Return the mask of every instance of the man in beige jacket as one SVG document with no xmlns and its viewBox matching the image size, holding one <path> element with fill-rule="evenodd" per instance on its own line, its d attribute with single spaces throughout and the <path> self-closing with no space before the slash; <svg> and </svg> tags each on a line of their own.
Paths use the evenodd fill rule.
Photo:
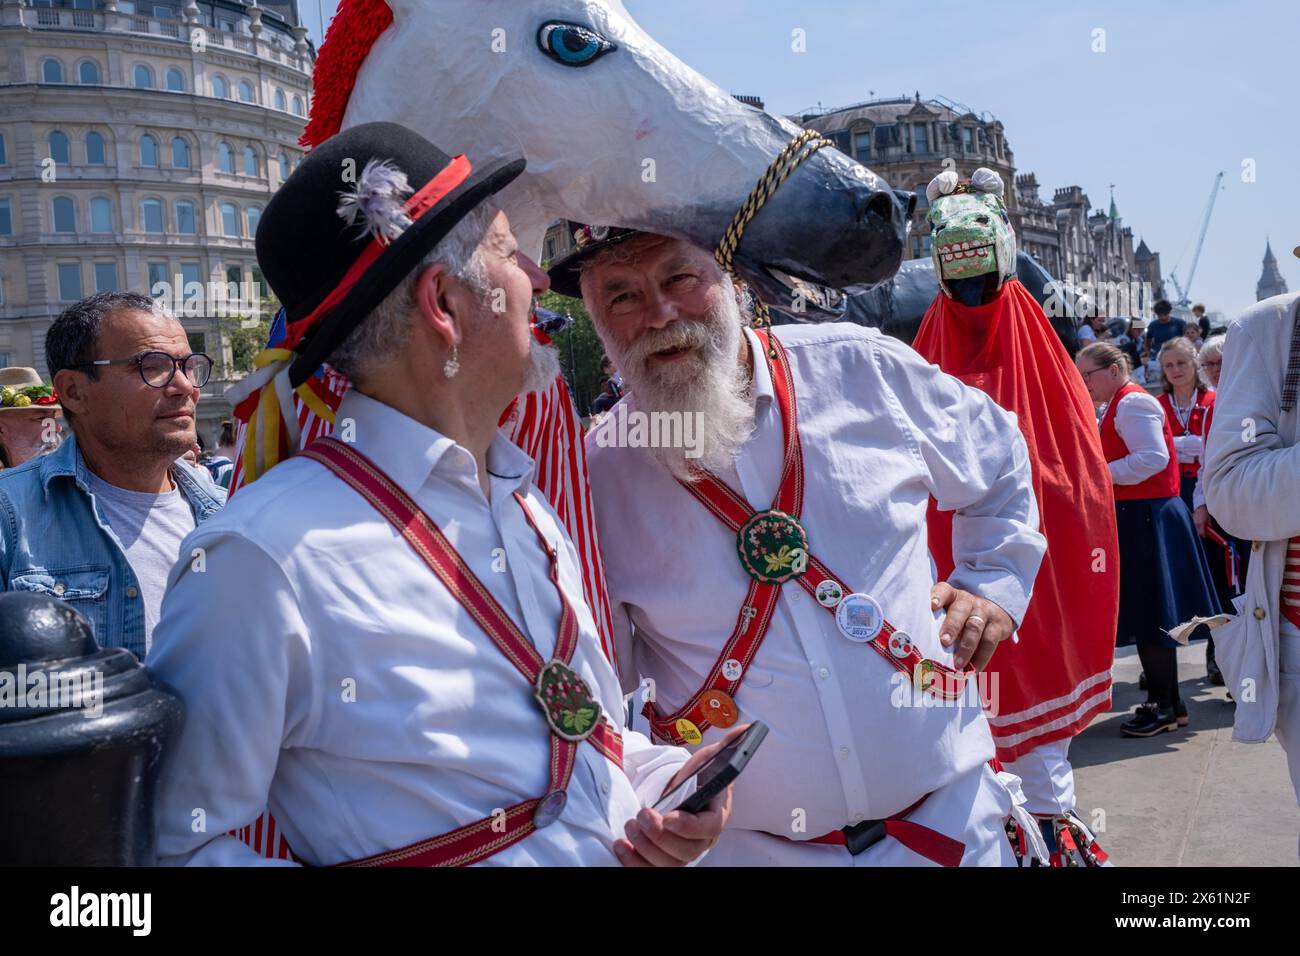
<svg viewBox="0 0 1300 956">
<path fill-rule="evenodd" d="M 1229 328 L 1223 351 L 1223 364 L 1202 478 L 1209 511 L 1229 533 L 1253 541 L 1245 594 L 1235 600 L 1237 617 L 1215 631 L 1216 657 L 1237 704 L 1233 740 L 1264 743 L 1274 731 L 1286 752 L 1291 779 L 1300 802 L 1300 292 L 1265 299 L 1245 311 Z"/>
</svg>

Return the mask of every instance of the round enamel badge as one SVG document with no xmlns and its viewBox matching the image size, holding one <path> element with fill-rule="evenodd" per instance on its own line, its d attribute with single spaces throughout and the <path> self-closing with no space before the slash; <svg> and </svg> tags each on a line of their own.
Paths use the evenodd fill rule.
<svg viewBox="0 0 1300 956">
<path fill-rule="evenodd" d="M 827 579 L 821 582 L 817 587 L 815 593 L 816 600 L 823 606 L 829 608 L 834 608 L 840 603 L 843 597 L 843 589 L 836 581 Z"/>
<path fill-rule="evenodd" d="M 724 728 L 732 726 L 738 718 L 738 709 L 732 698 L 723 691 L 709 690 L 703 696 L 700 702 L 700 710 L 703 715 L 712 725 Z"/>
<path fill-rule="evenodd" d="M 563 739 L 576 742 L 583 740 L 592 733 L 600 719 L 600 708 L 583 678 L 558 659 L 554 659 L 539 672 L 535 688 L 535 699 L 539 702 L 553 733 Z"/>
<path fill-rule="evenodd" d="M 740 528 L 737 538 L 737 546 L 742 565 L 751 576 L 760 582 L 779 584 L 804 573 L 807 567 L 808 545 L 806 533 L 797 520 L 784 512 L 769 510 L 756 513 Z"/>
<path fill-rule="evenodd" d="M 561 815 L 567 803 L 567 793 L 563 790 L 554 790 L 549 793 L 539 802 L 534 811 L 533 818 L 534 826 L 539 829 L 544 828 L 555 822 Z"/>
<path fill-rule="evenodd" d="M 734 681 L 739 680 L 743 673 L 741 664 L 739 660 L 734 658 L 728 658 L 723 662 L 721 670 L 724 677 L 729 681 Z"/>
<path fill-rule="evenodd" d="M 682 738 L 685 743 L 694 745 L 702 742 L 702 735 L 696 725 L 688 719 L 684 718 L 680 718 L 674 722 L 677 735 Z"/>
<path fill-rule="evenodd" d="M 869 595 L 861 593 L 853 593 L 844 597 L 836 609 L 836 622 L 839 629 L 849 640 L 859 643 L 867 643 L 876 637 L 883 625 L 883 611 L 878 602 Z"/>
<path fill-rule="evenodd" d="M 914 649 L 914 645 L 910 637 L 906 632 L 900 631 L 895 631 L 890 636 L 888 643 L 888 647 L 892 655 L 897 658 L 905 658 L 909 656 Z"/>
</svg>

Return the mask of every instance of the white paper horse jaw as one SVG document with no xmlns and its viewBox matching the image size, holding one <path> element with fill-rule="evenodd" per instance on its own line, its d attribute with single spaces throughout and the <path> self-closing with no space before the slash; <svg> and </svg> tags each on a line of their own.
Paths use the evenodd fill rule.
<svg viewBox="0 0 1300 956">
<path fill-rule="evenodd" d="M 539 254 L 546 227 L 556 219 L 635 227 L 680 236 L 711 249 L 763 171 L 799 128 L 742 104 L 665 51 L 634 22 L 619 0 L 388 0 L 395 18 L 363 62 L 342 125 L 385 119 L 411 127 L 450 153 L 465 152 L 476 165 L 521 150 L 528 158 L 528 170 L 499 197 L 525 250 Z M 765 265 L 833 287 L 873 284 L 891 276 L 902 256 L 905 216 L 884 182 L 837 151 L 825 148 L 790 178 L 749 227 L 736 260 L 749 279 L 763 287 Z M 583 68 L 563 65 L 539 49 L 540 26 L 556 21 L 586 25 L 618 47 Z M 781 290 L 767 278 L 764 297 L 775 303 Z"/>
</svg>

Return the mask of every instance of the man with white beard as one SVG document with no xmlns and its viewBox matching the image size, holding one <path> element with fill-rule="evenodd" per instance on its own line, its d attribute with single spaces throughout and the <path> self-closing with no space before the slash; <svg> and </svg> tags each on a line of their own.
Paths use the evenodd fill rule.
<svg viewBox="0 0 1300 956">
<path fill-rule="evenodd" d="M 519 249 L 506 217 L 489 199 L 523 170 L 522 157 L 478 170 L 398 125 L 356 125 L 315 148 L 269 203 L 256 236 L 259 264 L 286 310 L 293 347 L 285 384 L 296 387 L 326 358 L 354 383 L 337 410 L 334 433 L 273 468 L 185 540 L 171 578 L 147 664 L 185 699 L 187 722 L 160 789 L 158 850 L 168 864 L 275 864 L 232 835 L 269 808 L 296 859 L 310 865 L 683 865 L 704 853 L 725 824 L 731 793 L 723 791 L 697 816 L 673 809 L 694 787 L 670 798 L 663 814 L 650 808 L 712 755 L 656 745 L 626 728 L 618 678 L 600 646 L 572 544 L 532 481 L 533 462 L 497 429 L 502 410 L 521 392 L 551 383 L 556 368 L 528 329 L 533 299 L 546 289 L 546 277 Z"/>
<path fill-rule="evenodd" d="M 1044 552 L 1025 445 L 1012 415 L 877 331 L 846 324 L 787 326 L 762 333 L 744 329 L 736 288 L 708 253 L 679 240 L 618 229 L 582 227 L 576 252 L 550 269 L 553 289 L 582 297 L 605 347 L 628 384 L 627 413 L 702 412 L 704 425 L 694 448 L 618 447 L 598 430 L 588 438 L 592 488 L 608 577 L 623 688 L 647 687 L 646 718 L 660 740 L 698 745 L 754 718 L 771 727 L 766 744 L 737 781 L 732 821 L 704 865 L 1016 865 L 1004 831 L 1019 782 L 988 767 L 995 751 L 979 697 L 996 706 L 997 687 L 981 687 L 978 672 L 1023 614 Z M 955 572 L 947 582 L 935 583 L 927 549 L 926 510 L 930 495 L 954 514 Z"/>
</svg>

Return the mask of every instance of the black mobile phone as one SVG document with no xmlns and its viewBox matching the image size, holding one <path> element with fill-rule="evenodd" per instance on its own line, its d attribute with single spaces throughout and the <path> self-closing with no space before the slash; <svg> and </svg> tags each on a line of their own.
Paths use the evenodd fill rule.
<svg viewBox="0 0 1300 956">
<path fill-rule="evenodd" d="M 671 798 L 683 787 L 692 780 L 697 781 L 697 789 L 677 809 L 690 813 L 699 813 L 705 810 L 714 797 L 739 776 L 749 762 L 768 733 L 768 726 L 761 721 L 755 721 L 742 735 L 720 751 L 706 764 L 685 780 L 662 797 L 654 806 L 656 810 L 670 802 Z"/>
</svg>

